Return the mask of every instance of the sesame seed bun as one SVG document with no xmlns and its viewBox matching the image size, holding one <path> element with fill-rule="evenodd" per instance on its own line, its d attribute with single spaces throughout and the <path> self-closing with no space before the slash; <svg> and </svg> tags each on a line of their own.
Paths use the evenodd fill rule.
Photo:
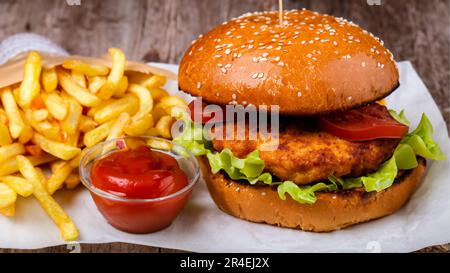
<svg viewBox="0 0 450 273">
<path fill-rule="evenodd" d="M 288 196 L 286 200 L 281 200 L 275 188 L 268 186 L 253 186 L 247 183 L 242 183 L 231 180 L 221 173 L 212 174 L 208 161 L 204 156 L 199 159 L 202 172 L 210 193 L 219 208 L 230 215 L 253 222 L 265 223 L 278 226 L 306 230 L 304 231 L 325 232 L 341 229 L 348 226 L 378 218 L 394 213 L 406 203 L 420 184 L 426 168 L 426 160 L 419 158 L 419 166 L 412 170 L 404 172 L 391 187 L 380 192 L 367 192 L 360 190 L 353 190 L 337 192 L 316 192 L 317 200 L 313 205 L 299 204 Z"/>
<path fill-rule="evenodd" d="M 391 53 L 385 48 L 380 40 L 358 26 L 343 19 L 304 10 L 285 11 L 283 25 L 279 24 L 278 11 L 247 14 L 220 25 L 195 41 L 183 57 L 179 67 L 179 83 L 180 89 L 195 96 L 200 96 L 207 102 L 223 105 L 228 104 L 279 105 L 281 114 L 302 115 L 311 115 L 354 108 L 385 97 L 399 86 L 399 74 Z"/>
</svg>

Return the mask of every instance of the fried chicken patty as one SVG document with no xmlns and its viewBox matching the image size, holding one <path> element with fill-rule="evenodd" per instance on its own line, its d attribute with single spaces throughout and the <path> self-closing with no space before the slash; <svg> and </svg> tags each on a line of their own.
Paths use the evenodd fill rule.
<svg viewBox="0 0 450 273">
<path fill-rule="evenodd" d="M 280 124 L 279 146 L 274 151 L 262 151 L 259 147 L 270 142 L 259 137 L 255 140 L 249 140 L 248 127 L 246 131 L 246 140 L 221 140 L 213 139 L 212 143 L 215 150 L 220 151 L 228 147 L 235 156 L 242 158 L 256 149 L 260 149 L 260 157 L 265 161 L 265 171 L 269 172 L 284 181 L 290 180 L 298 184 L 306 184 L 326 179 L 332 174 L 338 177 L 347 176 L 360 176 L 377 170 L 384 161 L 390 158 L 399 142 L 399 139 L 382 139 L 369 141 L 351 142 L 317 129 L 313 126 L 301 124 L 291 121 L 286 124 Z M 233 133 L 236 137 L 236 127 Z"/>
</svg>

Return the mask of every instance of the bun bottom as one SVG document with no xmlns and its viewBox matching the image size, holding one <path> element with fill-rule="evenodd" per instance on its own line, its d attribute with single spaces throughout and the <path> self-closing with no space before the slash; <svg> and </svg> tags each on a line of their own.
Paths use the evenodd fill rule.
<svg viewBox="0 0 450 273">
<path fill-rule="evenodd" d="M 221 210 L 235 217 L 253 222 L 264 223 L 277 226 L 317 232 L 325 232 L 342 229 L 348 226 L 364 222 L 392 214 L 403 206 L 419 186 L 426 168 L 426 160 L 418 158 L 419 165 L 414 169 L 406 172 L 401 175 L 394 185 L 380 192 L 367 192 L 359 190 L 353 190 L 337 192 L 316 192 L 317 199 L 316 203 L 312 205 L 298 203 L 288 196 L 286 200 L 281 200 L 275 188 L 268 186 L 257 186 L 233 181 L 221 173 L 212 174 L 210 166 L 205 156 L 199 158 L 204 180 L 207 184 L 208 189 L 215 203 Z"/>
</svg>

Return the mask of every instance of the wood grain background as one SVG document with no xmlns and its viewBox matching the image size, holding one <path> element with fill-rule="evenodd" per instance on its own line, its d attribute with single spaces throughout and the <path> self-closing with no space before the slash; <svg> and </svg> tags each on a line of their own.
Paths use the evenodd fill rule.
<svg viewBox="0 0 450 273">
<path fill-rule="evenodd" d="M 71 53 L 96 56 L 104 53 L 111 46 L 123 48 L 129 59 L 160 62 L 177 63 L 192 40 L 216 25 L 246 12 L 277 9 L 277 0 L 125 0 L 80 0 L 81 6 L 69 6 L 65 0 L 0 0 L 0 40 L 10 35 L 20 32 L 35 32 L 46 36 L 63 46 Z M 396 60 L 410 60 L 424 81 L 440 108 L 447 122 L 447 127 L 450 127 L 450 101 L 449 97 L 450 79 L 450 21 L 448 0 L 285 0 L 285 9 L 304 8 L 347 18 L 383 39 L 386 45 L 394 54 Z M 167 252 L 172 250 L 116 243 L 101 245 L 83 245 L 81 251 L 86 252 Z M 70 252 L 66 246 L 36 250 L 40 252 Z M 430 251 L 449 252 L 449 244 L 423 250 Z M 0 252 L 15 252 L 18 250 L 0 250 Z"/>
</svg>

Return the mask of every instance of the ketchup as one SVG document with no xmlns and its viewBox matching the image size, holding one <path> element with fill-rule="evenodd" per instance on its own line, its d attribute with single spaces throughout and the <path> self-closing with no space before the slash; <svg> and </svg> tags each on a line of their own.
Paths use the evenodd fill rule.
<svg viewBox="0 0 450 273">
<path fill-rule="evenodd" d="M 91 180 L 95 187 L 125 200 L 110 199 L 93 193 L 93 198 L 100 211 L 111 225 L 125 231 L 135 233 L 146 233 L 158 230 L 169 225 L 184 206 L 191 191 L 185 192 L 179 195 L 165 199 L 148 201 L 143 199 L 153 199 L 168 196 L 178 192 L 188 185 L 188 177 L 179 166 L 176 159 L 165 153 L 153 151 L 148 146 L 140 146 L 136 148 L 116 151 L 99 160 L 94 162 L 91 172 Z"/>
</svg>

